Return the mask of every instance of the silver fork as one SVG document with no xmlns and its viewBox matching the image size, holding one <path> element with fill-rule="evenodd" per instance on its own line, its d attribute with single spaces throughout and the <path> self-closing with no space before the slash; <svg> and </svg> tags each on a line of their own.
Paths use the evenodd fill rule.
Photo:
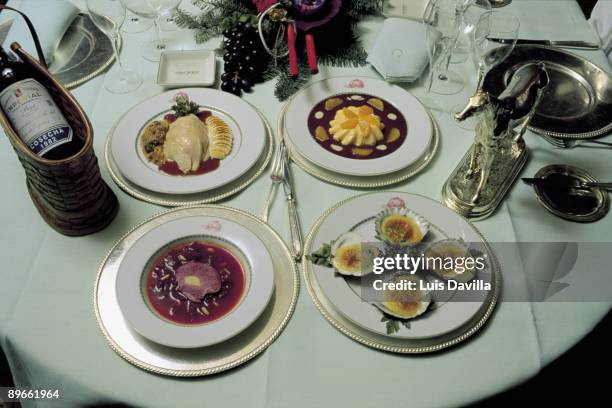
<svg viewBox="0 0 612 408">
<path fill-rule="evenodd" d="M 282 182 L 283 177 L 282 173 L 283 169 L 282 162 L 283 154 L 283 150 L 282 143 L 278 142 L 276 148 L 272 164 L 270 176 L 271 182 L 261 215 L 262 220 L 267 223 L 268 221 L 270 209 L 277 189 L 280 182 Z"/>
<path fill-rule="evenodd" d="M 541 135 L 544 139 L 556 148 L 565 149 L 572 149 L 579 146 L 584 145 L 594 145 L 600 147 L 605 146 L 605 148 L 612 148 L 612 143 L 595 140 L 571 139 L 562 139 L 544 135 Z"/>
</svg>

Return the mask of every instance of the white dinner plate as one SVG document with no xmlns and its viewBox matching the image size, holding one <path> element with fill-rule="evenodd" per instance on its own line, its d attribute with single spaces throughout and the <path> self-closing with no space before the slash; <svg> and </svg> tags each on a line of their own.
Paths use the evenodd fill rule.
<svg viewBox="0 0 612 408">
<path fill-rule="evenodd" d="M 301 156 L 315 164 L 328 170 L 343 174 L 358 176 L 372 176 L 393 173 L 408 167 L 420 159 L 427 153 L 433 138 L 433 127 L 425 107 L 409 92 L 399 87 L 374 78 L 360 77 L 337 77 L 315 83 L 298 93 L 289 104 L 285 119 L 285 129 L 288 137 Z M 379 99 L 391 106 L 395 112 L 399 112 L 399 120 L 404 119 L 407 126 L 403 143 L 394 151 L 382 157 L 377 158 L 359 159 L 340 156 L 321 146 L 317 141 L 309 128 L 309 117 L 312 121 L 313 109 L 324 101 L 334 97 L 349 98 L 354 96 L 355 100 L 346 104 L 357 106 L 364 105 L 370 97 Z M 381 117 L 386 129 L 391 129 L 392 119 L 385 116 Z M 318 109 L 314 114 L 327 114 L 324 109 Z M 328 126 L 328 118 L 324 123 Z M 375 110 L 376 115 L 381 113 Z"/>
<path fill-rule="evenodd" d="M 120 120 L 112 134 L 111 152 L 119 170 L 128 180 L 148 190 L 169 194 L 191 194 L 210 190 L 224 185 L 239 178 L 255 164 L 264 150 L 266 138 L 266 128 L 256 110 L 250 105 L 236 96 L 213 89 L 185 88 L 166 92 L 146 100 L 135 106 Z M 201 110 L 208 110 L 225 120 L 231 128 L 234 138 L 233 147 L 229 156 L 222 160 L 219 168 L 209 173 L 189 176 L 172 176 L 160 171 L 155 165 L 147 162 L 140 148 L 138 141 L 144 127 L 152 121 L 160 119 L 166 114 L 171 112 L 172 98 L 179 92 L 186 92 L 191 100 L 201 105 Z"/>
<path fill-rule="evenodd" d="M 335 209 L 326 217 L 313 237 L 311 250 L 316 251 L 324 244 L 334 240 L 347 231 L 354 231 L 362 236 L 366 242 L 376 242 L 375 217 L 392 199 L 398 198 L 404 201 L 406 207 L 426 218 L 430 223 L 430 230 L 426 238 L 431 242 L 452 238 L 462 239 L 467 243 L 482 243 L 480 236 L 469 224 L 466 220 L 438 202 L 425 197 L 406 193 L 392 192 L 381 192 L 361 196 L 349 201 Z M 314 275 L 325 296 L 341 314 L 357 325 L 375 333 L 387 336 L 386 322 L 381 320 L 383 316 L 382 312 L 370 302 L 362 300 L 359 280 L 338 275 L 332 268 L 317 265 L 313 265 Z M 487 303 L 488 291 L 483 291 L 478 298 L 467 301 L 453 301 L 453 296 L 460 296 L 456 293 L 443 300 L 436 300 L 424 314 L 410 320 L 410 328 L 399 324 L 399 330 L 390 336 L 406 339 L 424 339 L 438 337 L 457 329 L 469 322 Z M 492 278 L 490 266 L 478 273 L 478 279 L 491 282 Z M 426 280 L 434 280 L 429 275 Z"/>
<path fill-rule="evenodd" d="M 200 348 L 221 342 L 236 335 L 256 320 L 268 304 L 274 288 L 273 277 L 273 263 L 266 248 L 257 236 L 239 224 L 223 218 L 202 216 L 187 216 L 163 224 L 150 231 L 136 241 L 126 254 L 119 267 L 116 284 L 117 297 L 120 309 L 127 321 L 136 332 L 155 343 L 178 348 Z M 166 320 L 151 309 L 144 295 L 144 279 L 150 265 L 150 260 L 171 244 L 183 240 L 207 241 L 222 246 L 239 260 L 245 274 L 244 290 L 241 298 L 230 312 L 216 320 L 200 325 L 179 325 Z"/>
</svg>

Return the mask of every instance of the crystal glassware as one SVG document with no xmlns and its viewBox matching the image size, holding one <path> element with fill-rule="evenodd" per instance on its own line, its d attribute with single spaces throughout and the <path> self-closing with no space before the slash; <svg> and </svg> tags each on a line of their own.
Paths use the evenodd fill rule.
<svg viewBox="0 0 612 408">
<path fill-rule="evenodd" d="M 512 52 L 517 42 L 520 28 L 520 23 L 517 17 L 507 12 L 494 10 L 481 16 L 473 31 L 472 40 L 472 55 L 478 67 L 478 80 L 477 91 L 481 87 L 486 73 L 505 60 Z"/>
<path fill-rule="evenodd" d="M 129 93 L 138 88 L 142 83 L 142 77 L 136 72 L 131 70 L 125 69 L 121 61 L 118 45 L 119 30 L 125 20 L 126 10 L 123 4 L 118 0 L 87 0 L 86 5 L 91 18 L 94 23 L 110 40 L 113 47 L 117 64 L 107 75 L 105 87 L 108 91 L 119 94 Z"/>
<path fill-rule="evenodd" d="M 487 0 L 455 0 L 455 6 L 459 15 L 460 20 L 457 40 L 451 56 L 451 63 L 464 63 L 469 59 L 470 55 L 471 37 L 478 21 L 483 14 L 492 11 L 491 3 Z"/>
<path fill-rule="evenodd" d="M 153 26 L 153 22 L 151 20 L 140 17 L 129 11 L 128 11 L 125 21 L 121 28 L 122 32 L 131 34 L 135 34 L 147 31 Z"/>
<path fill-rule="evenodd" d="M 150 61 L 156 62 L 160 61 L 162 51 L 173 50 L 180 48 L 177 43 L 169 39 L 162 37 L 161 32 L 161 27 L 162 21 L 172 15 L 177 8 L 181 0 L 121 0 L 129 10 L 138 16 L 153 20 L 156 33 L 156 39 L 143 45 L 141 49 L 141 53 L 144 58 Z"/>
<path fill-rule="evenodd" d="M 430 71 L 427 85 L 430 92 L 445 95 L 450 95 L 458 93 L 462 90 L 465 84 L 463 79 L 455 72 L 449 68 L 452 53 L 457 41 L 460 22 L 460 14 L 457 9 L 456 4 L 456 0 L 431 0 L 427 7 L 423 21 L 426 27 L 427 48 L 430 62 Z"/>
</svg>

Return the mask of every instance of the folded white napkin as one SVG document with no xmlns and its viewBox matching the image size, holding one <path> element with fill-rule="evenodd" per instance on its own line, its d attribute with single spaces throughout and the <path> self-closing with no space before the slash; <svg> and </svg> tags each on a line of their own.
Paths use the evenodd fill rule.
<svg viewBox="0 0 612 408">
<path fill-rule="evenodd" d="M 425 26 L 420 22 L 398 18 L 389 18 L 384 23 L 381 31 L 368 57 L 368 62 L 382 75 L 384 79 L 393 82 L 412 82 L 419 78 L 428 64 L 428 58 Z"/>
<path fill-rule="evenodd" d="M 79 9 L 70 2 L 65 0 L 52 0 L 53 7 L 49 7 L 50 0 L 24 0 L 18 8 L 29 17 L 38 35 L 45 58 L 48 64 L 51 64 L 54 53 L 62 38 L 72 22 L 79 12 Z M 28 28 L 22 17 L 9 10 L 6 10 L 2 13 L 10 13 L 14 15 L 14 21 L 8 33 L 4 43 L 5 50 L 9 47 L 12 42 L 18 41 L 24 49 L 33 56 L 37 58 L 35 46 Z M 10 6 L 18 6 L 17 2 L 12 1 L 7 4 Z M 44 13 L 39 12 L 44 9 Z"/>
</svg>

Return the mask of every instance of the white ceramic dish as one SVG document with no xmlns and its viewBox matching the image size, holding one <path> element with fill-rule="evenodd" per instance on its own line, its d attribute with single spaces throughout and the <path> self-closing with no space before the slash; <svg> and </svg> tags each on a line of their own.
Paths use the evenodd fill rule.
<svg viewBox="0 0 612 408">
<path fill-rule="evenodd" d="M 315 83 L 298 93 L 289 104 L 285 118 L 285 131 L 292 144 L 303 157 L 322 168 L 342 174 L 357 176 L 372 176 L 388 174 L 407 168 L 419 160 L 425 155 L 433 140 L 433 127 L 426 109 L 413 95 L 401 88 L 377 79 L 363 77 L 357 78 L 339 77 L 325 80 Z M 390 103 L 404 116 L 408 129 L 405 141 L 397 150 L 383 157 L 372 159 L 355 159 L 339 156 L 320 146 L 308 130 L 308 118 L 313 108 L 322 101 L 338 95 L 352 95 L 354 94 L 365 94 Z M 364 105 L 363 101 L 355 104 Z"/>
<path fill-rule="evenodd" d="M 432 225 L 427 238 L 436 241 L 449 238 L 462 239 L 466 242 L 481 243 L 482 239 L 466 220 L 436 201 L 425 197 L 406 193 L 392 192 L 382 192 L 364 195 L 349 201 L 333 210 L 324 220 L 313 237 L 311 250 L 316 250 L 347 231 L 353 231 L 364 237 L 365 242 L 375 242 L 375 215 L 392 199 L 399 198 L 405 202 L 406 207 L 428 219 Z M 314 276 L 323 293 L 341 314 L 355 324 L 379 335 L 387 336 L 386 325 L 381 321 L 382 313 L 375 305 L 362 300 L 360 282 L 353 279 L 346 279 L 338 275 L 330 268 L 316 265 L 312 265 Z M 399 331 L 390 336 L 397 338 L 417 340 L 440 337 L 465 325 L 484 308 L 488 306 L 488 292 L 482 290 L 482 298 L 477 301 L 452 301 L 453 297 L 445 299 L 434 299 L 434 304 L 422 315 L 410 321 L 410 329 L 400 325 Z M 492 278 L 490 270 L 479 271 L 479 279 L 488 280 Z"/>
<path fill-rule="evenodd" d="M 258 113 L 252 106 L 236 96 L 216 90 L 199 88 L 185 88 L 166 92 L 146 100 L 135 106 L 120 120 L 112 134 L 111 153 L 120 172 L 131 182 L 149 190 L 167 194 L 191 194 L 214 189 L 236 180 L 250 169 L 260 157 L 266 144 L 266 128 Z M 232 151 L 229 156 L 222 160 L 219 168 L 212 172 L 200 175 L 188 176 L 173 176 L 163 173 L 145 159 L 139 145 L 138 140 L 145 126 L 153 120 L 160 119 L 169 112 L 173 103 L 172 98 L 179 92 L 186 92 L 191 100 L 200 104 L 205 109 L 222 118 L 230 125 L 234 138 Z"/>
<path fill-rule="evenodd" d="M 215 83 L 216 61 L 215 51 L 210 50 L 183 50 L 179 51 L 164 51 L 161 55 L 158 70 L 157 82 L 159 86 L 168 87 L 211 86 Z"/>
<path fill-rule="evenodd" d="M 186 216 L 163 224 L 153 229 L 137 240 L 127 252 L 119 267 L 116 283 L 116 289 L 118 304 L 126 320 L 135 331 L 144 337 L 156 343 L 175 348 L 195 348 L 204 347 L 227 340 L 245 329 L 258 318 L 270 300 L 274 287 L 274 276 L 272 260 L 265 246 L 251 231 L 236 223 L 220 217 L 196 216 Z M 224 242 L 226 248 L 243 263 L 245 274 L 245 286 L 242 298 L 232 311 L 218 319 L 206 324 L 189 326 L 175 324 L 160 317 L 152 311 L 143 295 L 143 276 L 152 256 L 170 243 L 188 237 L 201 237 L 201 241 Z"/>
</svg>

